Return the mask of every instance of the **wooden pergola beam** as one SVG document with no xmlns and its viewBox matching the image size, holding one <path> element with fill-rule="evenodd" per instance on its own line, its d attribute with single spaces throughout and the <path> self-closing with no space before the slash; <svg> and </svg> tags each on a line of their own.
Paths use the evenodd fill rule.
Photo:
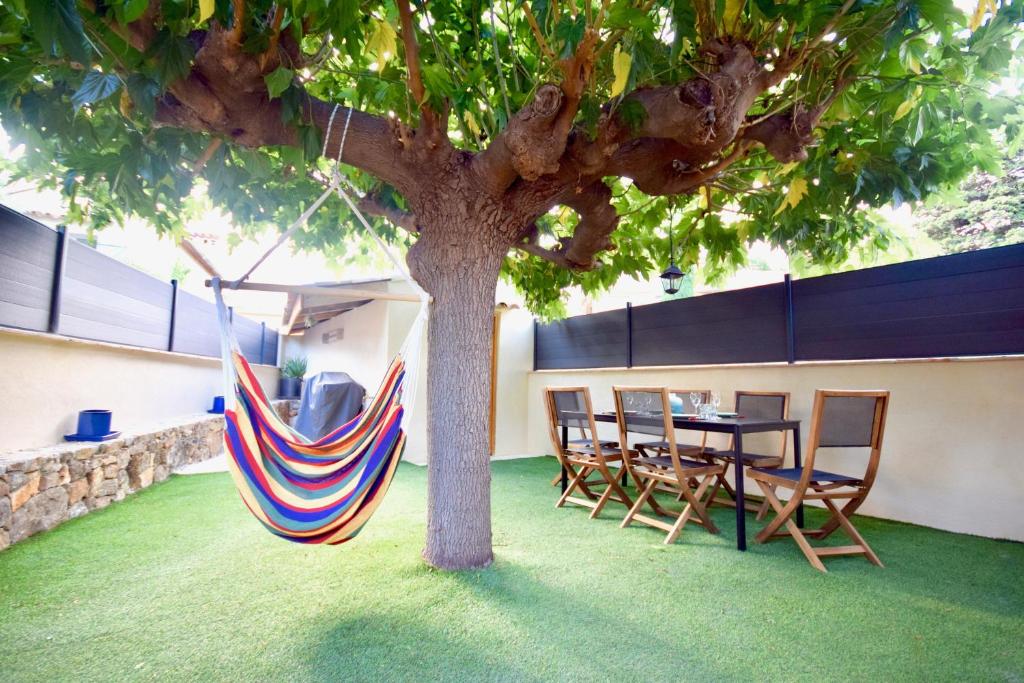
<svg viewBox="0 0 1024 683">
<path fill-rule="evenodd" d="M 405 294 L 382 291 L 350 288 L 344 287 L 324 287 L 309 285 L 289 285 L 253 282 L 245 282 L 237 284 L 225 281 L 222 285 L 224 289 L 233 289 L 272 292 L 290 293 L 308 296 L 315 296 L 332 297 L 344 299 L 362 299 L 395 301 L 420 302 L 419 296 L 412 294 Z M 212 286 L 212 280 L 206 280 L 206 286 Z"/>
</svg>

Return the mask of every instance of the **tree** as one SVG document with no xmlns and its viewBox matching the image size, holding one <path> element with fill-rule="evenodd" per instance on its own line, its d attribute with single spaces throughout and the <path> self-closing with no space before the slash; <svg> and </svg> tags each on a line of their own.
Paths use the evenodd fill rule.
<svg viewBox="0 0 1024 683">
<path fill-rule="evenodd" d="M 644 276 L 665 263 L 667 221 L 675 223 L 678 262 L 685 270 L 703 250 L 710 262 L 742 260 L 742 245 L 761 238 L 821 261 L 841 259 L 846 248 L 874 230 L 860 208 L 927 194 L 994 160 L 990 132 L 1002 126 L 1017 134 L 1020 103 L 987 96 L 986 85 L 1012 61 L 1024 4 L 983 0 L 969 19 L 946 0 L 775 2 L 768 0 L 567 0 L 493 1 L 327 0 L 10 0 L 0 10 L 0 117 L 10 134 L 25 145 L 22 172 L 64 189 L 81 219 L 100 226 L 136 213 L 172 235 L 182 230 L 175 208 L 198 181 L 243 230 L 285 225 L 320 192 L 329 159 L 339 157 L 363 192 L 362 206 L 394 242 L 407 245 L 410 270 L 432 296 L 429 330 L 429 510 L 425 560 L 443 568 L 477 567 L 492 561 L 486 423 L 492 306 L 499 273 L 517 285 L 538 313 L 556 310 L 561 288 L 576 283 L 593 292 L 625 273 Z M 332 202 L 296 240 L 301 247 L 338 250 L 350 233 L 343 206 Z M 343 104 L 323 141 L 336 102 Z"/>
<path fill-rule="evenodd" d="M 1002 175 L 995 175 L 985 172 L 972 173 L 961 185 L 958 197 L 939 202 L 915 212 L 928 235 L 940 243 L 947 254 L 1024 242 L 1024 152 L 1019 152 L 1014 156 L 1004 159 Z"/>
</svg>

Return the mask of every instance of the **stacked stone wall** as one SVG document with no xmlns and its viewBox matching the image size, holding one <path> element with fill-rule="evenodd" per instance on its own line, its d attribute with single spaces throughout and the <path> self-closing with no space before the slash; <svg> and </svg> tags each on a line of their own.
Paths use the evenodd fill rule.
<svg viewBox="0 0 1024 683">
<path fill-rule="evenodd" d="M 66 443 L 50 447 L 0 454 L 0 550 L 37 533 L 53 528 L 63 522 L 102 508 L 152 484 L 166 479 L 176 468 L 215 457 L 223 451 L 224 418 L 219 416 L 202 416 L 101 443 Z M 295 410 L 292 402 L 280 401 L 275 404 L 279 413 L 290 420 Z"/>
</svg>

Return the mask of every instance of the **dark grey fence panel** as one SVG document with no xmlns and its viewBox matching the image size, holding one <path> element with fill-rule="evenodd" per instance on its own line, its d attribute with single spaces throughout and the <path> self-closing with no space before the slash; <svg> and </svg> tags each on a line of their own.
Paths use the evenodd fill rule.
<svg viewBox="0 0 1024 683">
<path fill-rule="evenodd" d="M 215 305 L 178 290 L 176 311 L 172 284 L 158 280 L 74 240 L 67 240 L 60 277 L 55 273 L 60 241 L 58 233 L 46 226 L 0 204 L 0 325 L 39 331 L 52 331 L 74 337 L 209 356 L 220 356 L 219 335 Z M 262 325 L 237 316 L 234 321 L 241 348 L 251 362 L 277 364 L 278 334 Z M 60 282 L 58 301 L 54 298 L 55 280 Z M 50 328 L 51 315 L 56 325 Z"/>
<path fill-rule="evenodd" d="M 263 330 L 260 324 L 236 315 L 234 318 L 233 327 L 238 343 L 243 355 L 252 363 L 258 363 L 262 362 L 262 353 L 261 338 Z"/>
<path fill-rule="evenodd" d="M 625 367 L 628 363 L 628 330 L 626 309 L 574 317 L 536 328 L 537 339 L 535 364 L 538 369 L 555 369 L 605 367 Z"/>
<path fill-rule="evenodd" d="M 220 356 L 220 339 L 218 322 L 215 306 L 194 295 L 179 290 L 174 346 L 173 351 L 208 356 Z"/>
<path fill-rule="evenodd" d="M 57 242 L 57 233 L 50 228 L 4 206 L 0 206 L 0 325 L 39 331 L 47 331 Z"/>
<path fill-rule="evenodd" d="M 269 365 L 277 365 L 279 337 L 277 333 L 273 333 L 268 329 L 265 335 L 262 353 L 262 363 Z"/>
<path fill-rule="evenodd" d="M 172 289 L 170 283 L 158 280 L 76 241 L 69 240 L 59 327 L 60 333 L 70 336 L 166 350 L 170 327 L 170 308 Z"/>
<path fill-rule="evenodd" d="M 1020 244 L 808 279 L 792 281 L 792 299 L 788 301 L 785 283 L 634 307 L 629 328 L 630 361 L 635 366 L 769 362 L 792 360 L 839 360 L 1016 354 L 1024 354 L 1024 244 Z M 611 342 L 603 336 L 609 333 L 588 320 L 596 316 L 580 316 L 555 325 L 538 326 L 535 343 L 537 368 L 604 367 L 622 362 L 604 362 L 594 350 L 604 344 L 628 346 L 619 335 Z M 792 358 L 787 349 L 787 329 L 792 329 Z"/>
<path fill-rule="evenodd" d="M 633 307 L 633 341 L 633 366 L 645 366 L 786 361 L 787 355 L 785 289 L 782 283 Z"/>
<path fill-rule="evenodd" d="M 802 280 L 793 282 L 795 350 L 797 360 L 817 360 L 965 356 L 1024 352 L 1024 245 L 1016 245 Z"/>
</svg>

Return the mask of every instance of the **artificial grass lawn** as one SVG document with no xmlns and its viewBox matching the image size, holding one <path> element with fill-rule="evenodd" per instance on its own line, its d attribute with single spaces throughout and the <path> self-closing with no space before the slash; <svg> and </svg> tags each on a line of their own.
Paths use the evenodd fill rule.
<svg viewBox="0 0 1024 683">
<path fill-rule="evenodd" d="M 878 569 L 859 557 L 827 560 L 830 574 L 816 573 L 788 540 L 737 553 L 730 509 L 715 511 L 719 537 L 689 525 L 674 547 L 662 546 L 663 532 L 640 526 L 620 530 L 621 507 L 610 505 L 597 521 L 581 508 L 554 509 L 553 459 L 495 462 L 493 484 L 495 565 L 483 571 L 453 574 L 428 569 L 420 559 L 425 523 L 425 470 L 403 464 L 382 508 L 357 540 L 340 547 L 298 546 L 270 536 L 245 512 L 226 473 L 177 478 L 0 552 L 0 679 L 5 681 L 224 680 L 228 681 L 377 680 L 826 680 L 1022 680 L 1024 671 L 1024 546 L 865 518 L 855 519 L 888 568 Z"/>
</svg>

